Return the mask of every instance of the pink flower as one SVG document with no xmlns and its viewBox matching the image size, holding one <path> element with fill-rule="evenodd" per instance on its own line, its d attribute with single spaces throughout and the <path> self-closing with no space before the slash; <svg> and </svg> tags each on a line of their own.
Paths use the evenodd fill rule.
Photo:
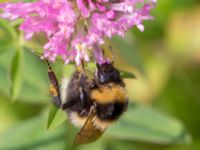
<svg viewBox="0 0 200 150">
<path fill-rule="evenodd" d="M 8 3 L 0 4 L 0 9 L 4 10 L 1 17 L 11 20 L 14 20 L 19 18 L 23 19 L 23 23 L 21 24 L 19 29 L 24 31 L 27 40 L 40 33 L 45 33 L 48 42 L 43 46 L 44 52 L 43 58 L 47 58 L 51 61 L 55 61 L 57 57 L 61 57 L 65 63 L 74 62 L 78 65 L 80 64 L 81 60 L 89 61 L 90 55 L 90 51 L 94 53 L 98 51 L 98 57 L 96 54 L 94 57 L 98 63 L 102 63 L 108 60 L 102 56 L 101 51 L 98 46 L 104 44 L 104 38 L 111 38 L 115 35 L 124 36 L 126 31 L 136 25 L 142 32 L 144 30 L 143 21 L 148 20 L 153 18 L 149 14 L 150 10 L 154 7 L 156 0 L 85 0 L 40 0 L 35 2 L 26 2 Z"/>
</svg>

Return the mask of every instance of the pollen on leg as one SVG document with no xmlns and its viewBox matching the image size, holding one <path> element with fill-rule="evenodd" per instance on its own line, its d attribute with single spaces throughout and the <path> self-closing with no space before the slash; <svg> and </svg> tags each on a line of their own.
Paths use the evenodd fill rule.
<svg viewBox="0 0 200 150">
<path fill-rule="evenodd" d="M 58 92 L 56 88 L 56 87 L 51 84 L 49 87 L 49 90 L 51 94 L 53 97 L 58 96 Z"/>
</svg>

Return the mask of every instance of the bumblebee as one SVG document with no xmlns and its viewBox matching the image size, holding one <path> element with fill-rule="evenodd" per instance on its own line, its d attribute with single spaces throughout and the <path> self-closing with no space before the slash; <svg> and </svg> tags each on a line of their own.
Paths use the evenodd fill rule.
<svg viewBox="0 0 200 150">
<path fill-rule="evenodd" d="M 53 98 L 54 104 L 67 113 L 69 119 L 72 124 L 81 128 L 75 139 L 75 145 L 85 144 L 90 143 L 95 141 L 103 134 L 105 130 L 119 118 L 127 108 L 128 104 L 128 99 L 124 83 L 121 78 L 118 70 L 114 67 L 112 63 L 96 64 L 96 70 L 93 77 L 89 78 L 83 70 L 76 70 L 69 82 L 67 88 L 60 90 L 58 82 L 55 75 L 50 66 L 48 62 L 48 74 L 50 82 L 50 92 Z M 68 96 L 62 101 L 61 96 L 63 92 Z"/>
</svg>

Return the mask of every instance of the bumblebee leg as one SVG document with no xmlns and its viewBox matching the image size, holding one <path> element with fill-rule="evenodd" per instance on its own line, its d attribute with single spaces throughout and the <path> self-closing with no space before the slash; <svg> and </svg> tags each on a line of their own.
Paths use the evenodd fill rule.
<svg viewBox="0 0 200 150">
<path fill-rule="evenodd" d="M 60 95 L 59 86 L 56 76 L 51 67 L 48 61 L 46 60 L 48 67 L 48 75 L 50 83 L 49 89 L 50 93 L 53 98 L 53 103 L 60 108 L 62 108 L 62 104 Z"/>
<path fill-rule="evenodd" d="M 82 87 L 79 88 L 80 95 L 81 105 L 83 106 L 87 105 L 87 99 L 86 94 Z"/>
<path fill-rule="evenodd" d="M 90 79 L 86 81 L 86 85 L 88 89 L 92 89 L 98 86 L 96 84 L 94 80 L 95 79 Z"/>
<path fill-rule="evenodd" d="M 80 77 L 79 86 L 79 90 L 78 88 L 80 95 L 79 94 L 80 101 L 82 106 L 87 107 L 88 107 L 92 104 L 91 103 L 90 101 L 87 93 L 89 93 L 86 91 L 90 90 L 95 87 L 95 84 L 93 80 L 88 79 L 86 75 L 85 74 L 81 74 Z"/>
</svg>

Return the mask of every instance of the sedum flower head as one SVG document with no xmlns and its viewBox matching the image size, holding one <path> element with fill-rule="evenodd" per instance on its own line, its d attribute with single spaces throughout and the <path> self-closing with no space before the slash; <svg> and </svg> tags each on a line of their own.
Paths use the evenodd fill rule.
<svg viewBox="0 0 200 150">
<path fill-rule="evenodd" d="M 19 29 L 24 31 L 27 40 L 32 38 L 34 34 L 44 33 L 48 41 L 43 47 L 44 51 L 43 58 L 46 58 L 51 61 L 55 61 L 56 57 L 61 57 L 65 63 L 74 62 L 79 65 L 81 61 L 89 61 L 89 52 L 93 52 L 97 62 L 102 63 L 107 61 L 103 56 L 101 51 L 98 46 L 104 44 L 104 38 L 110 38 L 115 35 L 124 36 L 125 32 L 133 26 L 137 26 L 141 31 L 145 30 L 142 24 L 143 20 L 153 19 L 149 14 L 150 10 L 154 7 L 156 0 L 39 0 L 35 2 L 26 2 L 8 3 L 0 4 L 0 9 L 4 10 L 1 17 L 11 20 L 14 20 L 19 18 L 23 19 L 23 23 L 20 25 Z"/>
</svg>

